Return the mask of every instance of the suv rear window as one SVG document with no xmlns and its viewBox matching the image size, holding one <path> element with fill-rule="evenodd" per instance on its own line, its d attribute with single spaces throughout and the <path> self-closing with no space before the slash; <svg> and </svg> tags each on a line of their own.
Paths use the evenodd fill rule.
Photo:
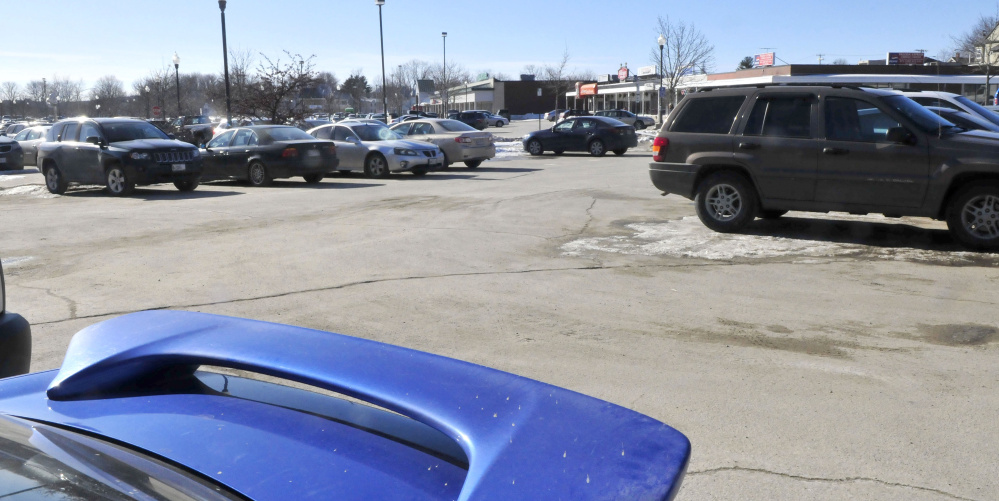
<svg viewBox="0 0 999 501">
<path fill-rule="evenodd" d="M 742 105 L 745 100 L 745 96 L 727 96 L 699 98 L 690 100 L 673 123 L 670 130 L 672 132 L 719 134 L 728 134 Z"/>
</svg>

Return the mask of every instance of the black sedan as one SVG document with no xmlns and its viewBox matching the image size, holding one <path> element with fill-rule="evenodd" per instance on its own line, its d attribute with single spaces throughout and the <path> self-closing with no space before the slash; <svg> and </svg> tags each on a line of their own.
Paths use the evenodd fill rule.
<svg viewBox="0 0 999 501">
<path fill-rule="evenodd" d="M 267 186 L 276 178 L 303 177 L 307 183 L 319 183 L 325 174 L 336 170 L 339 164 L 334 143 L 326 140 L 318 140 L 300 129 L 290 126 L 260 126 L 240 127 L 228 130 L 209 141 L 202 152 L 204 163 L 204 179 L 220 179 L 233 178 L 247 181 L 254 186 Z"/>
<path fill-rule="evenodd" d="M 12 139 L 5 136 L 0 136 L 0 170 L 19 170 L 23 169 L 24 161 L 22 148 L 17 142 Z"/>
<path fill-rule="evenodd" d="M 612 118 L 594 117 L 576 117 L 565 120 L 548 129 L 537 131 L 526 135 L 522 140 L 525 150 L 532 155 L 540 155 L 547 151 L 553 151 L 557 156 L 566 151 L 587 151 L 594 156 L 602 156 L 609 150 L 618 155 L 624 155 L 629 148 L 637 146 L 637 136 L 633 127 Z"/>
</svg>

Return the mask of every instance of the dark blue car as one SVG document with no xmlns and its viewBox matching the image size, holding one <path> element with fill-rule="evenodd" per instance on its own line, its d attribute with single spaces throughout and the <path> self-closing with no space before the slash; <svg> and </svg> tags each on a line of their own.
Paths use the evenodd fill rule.
<svg viewBox="0 0 999 501">
<path fill-rule="evenodd" d="M 677 430 L 639 413 L 567 390 L 473 364 L 357 338 L 289 326 L 189 312 L 157 311 L 126 315 L 88 327 L 73 337 L 61 369 L 0 380 L 0 498 L 16 493 L 18 499 L 109 499 L 414 500 L 593 500 L 597 499 L 666 500 L 674 498 L 690 457 L 690 442 Z M 241 370 L 274 378 L 268 383 L 204 366 Z M 349 402 L 330 393 L 349 396 L 372 405 Z"/>
<path fill-rule="evenodd" d="M 628 149 L 637 146 L 637 136 L 634 127 L 612 118 L 592 116 L 571 117 L 560 122 L 551 128 L 533 132 L 521 139 L 525 150 L 534 156 L 541 155 L 546 151 L 553 151 L 557 156 L 566 151 L 579 151 L 588 152 L 594 156 L 603 156 L 608 151 L 612 151 L 617 155 L 624 155 Z"/>
</svg>

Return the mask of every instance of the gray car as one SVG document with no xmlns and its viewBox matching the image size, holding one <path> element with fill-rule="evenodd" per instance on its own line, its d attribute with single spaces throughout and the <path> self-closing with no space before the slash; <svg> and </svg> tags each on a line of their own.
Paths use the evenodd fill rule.
<svg viewBox="0 0 999 501">
<path fill-rule="evenodd" d="M 629 111 L 617 109 L 619 110 L 602 110 L 594 113 L 595 116 L 601 116 L 613 118 L 626 124 L 634 126 L 638 130 L 655 126 L 655 119 L 651 117 L 637 115 Z"/>
<path fill-rule="evenodd" d="M 20 145 L 23 151 L 24 159 L 24 165 L 36 165 L 37 157 L 38 145 L 46 140 L 46 133 L 52 126 L 35 126 L 23 130 L 16 135 L 13 139 Z"/>
<path fill-rule="evenodd" d="M 411 172 L 415 175 L 421 176 L 441 167 L 443 163 L 443 156 L 438 146 L 422 142 L 407 140 L 381 123 L 376 124 L 353 121 L 346 121 L 335 124 L 325 125 L 309 130 L 309 134 L 318 139 L 332 140 L 336 146 L 339 172 L 362 171 L 369 177 L 384 178 L 395 172 Z"/>
<path fill-rule="evenodd" d="M 462 122 L 449 119 L 422 119 L 394 125 L 391 129 L 408 138 L 437 145 L 444 154 L 443 167 L 447 168 L 453 163 L 461 161 L 469 168 L 476 168 L 485 160 L 495 157 L 496 151 L 492 134 L 480 131 Z"/>
</svg>

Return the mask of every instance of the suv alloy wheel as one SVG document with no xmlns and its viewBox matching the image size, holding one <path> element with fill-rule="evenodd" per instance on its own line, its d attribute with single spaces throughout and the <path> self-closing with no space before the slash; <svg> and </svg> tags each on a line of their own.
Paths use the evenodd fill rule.
<svg viewBox="0 0 999 501">
<path fill-rule="evenodd" d="M 729 171 L 723 171 L 711 175 L 699 185 L 695 201 L 697 215 L 704 225 L 715 231 L 726 233 L 739 231 L 754 219 L 758 202 L 756 191 L 750 183 L 740 174 Z"/>
</svg>

